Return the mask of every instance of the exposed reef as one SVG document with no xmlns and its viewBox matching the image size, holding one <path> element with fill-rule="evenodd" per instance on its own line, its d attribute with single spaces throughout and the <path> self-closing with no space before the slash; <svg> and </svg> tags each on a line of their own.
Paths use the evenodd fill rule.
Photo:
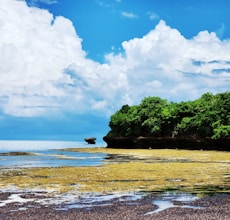
<svg viewBox="0 0 230 220">
<path fill-rule="evenodd" d="M 37 154 L 26 152 L 2 152 L 4 153 L 0 153 L 0 156 L 37 156 Z"/>
</svg>

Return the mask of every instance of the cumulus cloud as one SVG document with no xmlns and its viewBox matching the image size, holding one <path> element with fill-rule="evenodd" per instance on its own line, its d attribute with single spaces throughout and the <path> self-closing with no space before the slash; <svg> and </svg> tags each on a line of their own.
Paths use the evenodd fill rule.
<svg viewBox="0 0 230 220">
<path fill-rule="evenodd" d="M 67 83 L 72 80 L 63 74 L 64 69 L 71 63 L 78 62 L 83 64 L 88 61 L 84 59 L 85 53 L 81 48 L 81 40 L 77 35 L 70 21 L 62 17 L 58 17 L 54 19 L 52 15 L 46 11 L 40 9 L 27 7 L 24 1 L 4 0 L 0 4 L 0 14 L 1 18 L 0 29 L 1 34 L 0 45 L 1 52 L 0 57 L 1 63 L 5 63 L 0 68 L 0 96 L 6 100 L 2 105 L 4 112 L 16 115 L 33 115 L 45 113 L 48 107 L 52 109 L 61 106 L 61 99 L 65 99 L 66 95 L 65 91 L 57 86 L 58 82 Z"/>
<path fill-rule="evenodd" d="M 0 111 L 5 114 L 19 116 L 30 116 L 53 115 L 68 111 L 76 113 L 89 112 L 95 112 L 110 115 L 124 104 L 136 104 L 146 96 L 158 96 L 176 101 L 198 98 L 203 92 L 219 92 L 228 90 L 230 85 L 230 40 L 221 41 L 215 34 L 203 30 L 191 39 L 186 39 L 179 31 L 168 26 L 163 20 L 157 26 L 143 37 L 131 39 L 122 43 L 123 50 L 122 54 L 106 54 L 106 63 L 102 64 L 86 58 L 86 54 L 82 47 L 82 40 L 78 35 L 71 21 L 61 16 L 55 18 L 48 11 L 32 7 L 28 7 L 24 1 L 8 0 L 0 0 L 0 62 Z"/>
<path fill-rule="evenodd" d="M 2 0 L 0 4 L 0 32 L 1 36 L 0 43 L 0 60 L 2 64 L 0 67 L 0 108 L 5 114 L 9 114 L 17 116 L 37 116 L 47 114 L 54 114 L 63 111 L 70 111 L 78 113 L 88 111 L 99 110 L 109 114 L 114 106 L 119 106 L 120 101 L 111 105 L 116 99 L 125 101 L 126 93 L 127 82 L 125 74 L 117 71 L 116 68 L 112 69 L 106 64 L 102 65 L 86 58 L 86 53 L 82 49 L 81 40 L 77 34 L 70 20 L 60 16 L 55 18 L 48 11 L 39 9 L 34 7 L 28 7 L 25 2 L 13 0 Z"/>
<path fill-rule="evenodd" d="M 229 67 L 230 54 L 229 53 L 230 41 L 226 40 L 222 41 L 217 37 L 215 33 L 210 33 L 206 31 L 199 32 L 193 39 L 186 39 L 179 31 L 168 26 L 164 21 L 160 21 L 156 28 L 141 38 L 137 38 L 126 41 L 122 44 L 125 52 L 125 56 L 111 54 L 106 57 L 111 66 L 118 66 L 125 71 L 129 82 L 129 86 L 135 88 L 135 96 L 140 98 L 146 95 L 158 95 L 173 100 L 193 99 L 199 97 L 202 93 L 207 91 L 216 92 L 225 91 L 229 89 L 230 81 L 230 73 L 226 71 Z M 213 70 L 221 68 L 219 74 L 214 73 Z M 194 64 L 194 61 L 199 62 L 199 65 Z M 158 87 L 151 86 L 151 82 Z"/>
</svg>

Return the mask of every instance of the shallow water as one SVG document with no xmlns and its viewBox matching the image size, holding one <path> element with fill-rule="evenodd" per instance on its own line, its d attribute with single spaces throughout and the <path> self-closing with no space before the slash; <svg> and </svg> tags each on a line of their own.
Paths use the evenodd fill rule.
<svg viewBox="0 0 230 220">
<path fill-rule="evenodd" d="M 61 149 L 68 148 L 87 148 L 91 146 L 95 147 L 103 145 L 90 145 L 80 142 L 68 142 L 46 141 L 0 141 L 0 153 L 5 153 L 5 155 L 0 156 L 0 167 L 8 168 L 27 167 L 25 168 L 34 167 L 52 167 L 75 166 L 93 166 L 102 164 L 106 154 L 102 153 L 73 152 L 68 151 L 64 151 Z M 22 152 L 31 153 L 35 156 L 19 155 L 7 155 L 8 152 Z"/>
<path fill-rule="evenodd" d="M 84 194 L 80 197 L 76 197 L 72 194 L 61 195 L 61 197 L 56 199 L 59 200 L 59 204 L 62 205 L 57 209 L 62 210 L 67 210 L 77 208 L 88 208 L 98 206 L 104 206 L 113 204 L 114 200 L 116 200 L 120 202 L 124 202 L 124 201 L 128 202 L 132 202 L 140 199 L 143 198 L 143 195 L 136 193 L 120 193 L 106 194 L 106 195 L 94 193 L 95 194 L 90 193 L 92 194 Z"/>
<path fill-rule="evenodd" d="M 51 197 L 47 196 L 46 192 L 27 192 L 28 195 L 30 195 L 29 198 L 23 198 L 24 193 L 19 190 L 14 193 L 8 196 L 8 198 L 4 200 L 0 200 L 0 207 L 6 206 L 10 204 L 17 203 L 19 208 L 13 210 L 13 211 L 20 211 L 23 205 L 24 210 L 30 207 L 42 205 L 56 205 L 55 210 L 67 210 L 72 209 L 91 208 L 99 206 L 106 206 L 111 205 L 115 202 L 124 202 L 127 204 L 141 204 L 141 200 L 147 195 L 140 193 L 134 193 L 134 192 L 106 194 L 90 193 L 81 194 L 81 195 L 73 193 L 57 194 Z M 196 206 L 190 205 L 190 203 L 200 198 L 196 196 L 191 194 L 177 193 L 171 195 L 164 193 L 156 196 L 152 203 L 157 206 L 155 209 L 144 214 L 145 215 L 149 215 L 157 213 L 174 207 L 196 209 L 202 209 L 203 207 Z M 176 200 L 182 202 L 180 203 L 174 204 Z M 31 206 L 30 202 L 35 202 L 35 204 Z"/>
<path fill-rule="evenodd" d="M 165 210 L 171 208 L 176 207 L 185 208 L 196 209 L 200 209 L 203 207 L 199 207 L 190 205 L 188 204 L 200 198 L 196 196 L 191 194 L 177 193 L 172 193 L 174 194 L 168 193 L 163 193 L 161 196 L 153 201 L 153 204 L 157 206 L 157 209 L 154 210 L 146 213 L 145 215 L 149 215 L 157 213 Z M 181 205 L 175 205 L 175 202 L 181 202 Z"/>
</svg>

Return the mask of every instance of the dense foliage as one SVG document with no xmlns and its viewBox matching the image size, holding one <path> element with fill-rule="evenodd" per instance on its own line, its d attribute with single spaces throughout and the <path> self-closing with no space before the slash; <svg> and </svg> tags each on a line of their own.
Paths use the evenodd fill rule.
<svg viewBox="0 0 230 220">
<path fill-rule="evenodd" d="M 190 137 L 197 138 L 210 137 L 213 139 L 225 138 L 230 137 L 230 92 L 225 92 L 214 95 L 210 93 L 203 94 L 201 98 L 191 101 L 176 103 L 165 100 L 158 97 L 145 97 L 139 105 L 133 106 L 125 105 L 111 117 L 109 125 L 111 129 L 107 136 L 108 137 L 136 137 L 140 136 L 163 137 Z"/>
</svg>

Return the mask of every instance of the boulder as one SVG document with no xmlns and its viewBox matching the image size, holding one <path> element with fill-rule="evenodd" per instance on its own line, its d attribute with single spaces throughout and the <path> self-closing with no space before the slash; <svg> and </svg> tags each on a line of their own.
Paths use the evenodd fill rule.
<svg viewBox="0 0 230 220">
<path fill-rule="evenodd" d="M 84 140 L 89 144 L 96 144 L 96 138 L 95 137 L 91 137 L 89 138 L 85 138 Z"/>
</svg>

